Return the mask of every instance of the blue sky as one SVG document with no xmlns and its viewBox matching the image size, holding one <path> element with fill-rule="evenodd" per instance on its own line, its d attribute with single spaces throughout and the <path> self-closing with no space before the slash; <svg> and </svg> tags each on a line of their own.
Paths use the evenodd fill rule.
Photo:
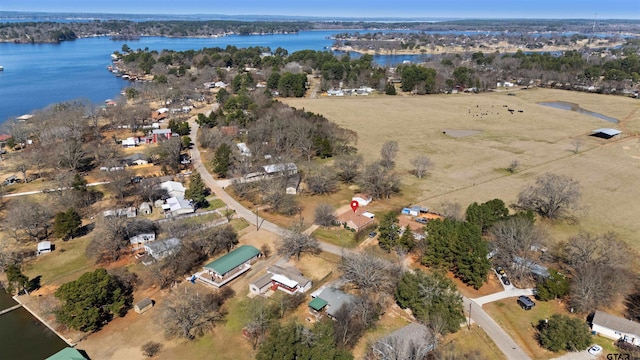
<svg viewBox="0 0 640 360">
<path fill-rule="evenodd" d="M 491 18 L 593 18 L 597 15 L 599 19 L 611 18 L 640 19 L 640 0 L 450 0 L 311 0 L 279 0 L 274 1 L 260 0 L 102 0 L 0 0 L 0 11 L 86 12 L 169 14 L 214 14 L 237 15 L 284 15 L 352 17 L 402 17 Z"/>
</svg>

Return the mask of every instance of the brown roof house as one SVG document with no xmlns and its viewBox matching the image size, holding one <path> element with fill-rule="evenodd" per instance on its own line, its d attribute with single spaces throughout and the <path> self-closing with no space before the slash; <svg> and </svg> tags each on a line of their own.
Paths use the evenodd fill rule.
<svg viewBox="0 0 640 360">
<path fill-rule="evenodd" d="M 357 231 L 366 227 L 374 222 L 374 214 L 363 210 L 359 208 L 356 212 L 348 211 L 338 216 L 337 219 L 340 223 L 349 228 Z"/>
</svg>

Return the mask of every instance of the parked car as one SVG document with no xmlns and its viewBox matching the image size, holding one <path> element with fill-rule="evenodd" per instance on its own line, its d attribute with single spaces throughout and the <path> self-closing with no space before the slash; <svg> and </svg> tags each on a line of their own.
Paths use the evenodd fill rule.
<svg viewBox="0 0 640 360">
<path fill-rule="evenodd" d="M 416 218 L 415 221 L 420 223 L 423 224 L 427 224 L 428 220 L 429 219 L 423 218 Z"/>
<path fill-rule="evenodd" d="M 500 275 L 505 275 L 505 272 L 503 268 L 499 266 L 496 268 L 496 272 Z"/>
<path fill-rule="evenodd" d="M 374 231 L 374 232 L 369 233 L 369 237 L 372 238 L 376 236 L 377 234 L 378 233 Z"/>
<path fill-rule="evenodd" d="M 593 345 L 588 349 L 588 353 L 592 355 L 597 355 L 601 353 L 603 349 L 601 346 L 597 345 Z"/>
<path fill-rule="evenodd" d="M 507 276 L 505 275 L 504 274 L 501 278 L 501 282 L 502 281 L 504 285 L 511 285 L 511 284 Z"/>
<path fill-rule="evenodd" d="M 525 310 L 529 310 L 535 306 L 535 303 L 527 296 L 526 296 L 523 295 L 518 297 L 517 302 L 520 306 L 521 308 Z"/>
</svg>

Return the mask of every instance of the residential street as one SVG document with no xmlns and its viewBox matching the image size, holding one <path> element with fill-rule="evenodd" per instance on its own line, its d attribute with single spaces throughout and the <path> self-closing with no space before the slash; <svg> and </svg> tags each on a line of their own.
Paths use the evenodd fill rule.
<svg viewBox="0 0 640 360">
<path fill-rule="evenodd" d="M 471 305 L 471 319 L 481 327 L 505 355 L 509 359 L 530 359 L 511 337 L 482 309 L 482 304 L 506 298 L 532 294 L 532 289 L 518 289 L 514 288 L 476 299 L 463 298 L 465 311 L 469 311 Z M 194 167 L 202 176 L 205 183 L 217 197 L 227 204 L 229 208 L 235 211 L 238 216 L 243 218 L 255 226 L 259 221 L 259 229 L 283 235 L 287 230 L 256 216 L 254 212 L 244 207 L 224 191 L 203 165 L 198 147 L 194 145 L 191 151 L 191 160 Z M 325 252 L 337 255 L 352 251 L 330 244 L 320 242 L 321 249 Z M 196 141 L 199 128 L 194 116 L 189 122 L 191 129 L 190 137 Z M 306 231 L 312 231 L 313 226 Z"/>
</svg>

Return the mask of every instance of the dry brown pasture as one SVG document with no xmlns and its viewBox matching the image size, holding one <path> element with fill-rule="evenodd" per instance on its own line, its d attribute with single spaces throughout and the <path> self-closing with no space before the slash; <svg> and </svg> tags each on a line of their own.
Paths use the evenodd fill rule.
<svg viewBox="0 0 640 360">
<path fill-rule="evenodd" d="M 281 100 L 294 107 L 321 114 L 340 125 L 358 132 L 357 148 L 368 162 L 379 158 L 380 147 L 385 141 L 394 140 L 400 144 L 397 167 L 403 178 L 402 194 L 389 202 L 394 205 L 421 204 L 437 211 L 443 201 L 457 202 L 464 208 L 474 201 L 482 202 L 501 197 L 508 205 L 515 201 L 519 192 L 539 175 L 548 172 L 566 175 L 579 181 L 582 187 L 582 208 L 576 224 L 554 224 L 551 235 L 556 239 L 563 239 L 582 230 L 601 232 L 612 230 L 618 233 L 634 247 L 640 250 L 640 144 L 640 101 L 631 98 L 548 89 L 529 89 L 479 94 L 462 94 L 419 96 L 380 96 Z M 538 105 L 542 101 L 564 101 L 578 104 L 583 108 L 622 120 L 618 125 L 584 114 Z M 418 154 L 427 154 L 436 165 L 430 174 L 421 180 L 411 175 L 410 160 Z M 589 136 L 592 130 L 605 127 L 617 128 L 623 131 L 619 139 L 603 140 Z M 476 135 L 456 137 L 443 134 L 443 130 L 480 130 Z M 513 175 L 505 170 L 514 159 L 521 165 Z M 577 154 L 572 151 L 576 140 L 582 143 Z"/>
</svg>

